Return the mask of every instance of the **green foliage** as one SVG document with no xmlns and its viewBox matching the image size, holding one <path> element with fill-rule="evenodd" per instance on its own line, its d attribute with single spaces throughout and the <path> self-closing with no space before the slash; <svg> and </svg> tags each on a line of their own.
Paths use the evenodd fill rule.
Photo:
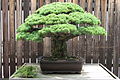
<svg viewBox="0 0 120 80">
<path fill-rule="evenodd" d="M 25 23 L 21 24 L 17 30 L 17 32 L 18 32 L 16 36 L 17 40 L 21 39 L 28 40 L 37 41 L 41 42 L 44 37 L 53 37 L 57 36 L 56 40 L 57 38 L 58 40 L 58 35 L 60 40 L 60 37 L 67 40 L 74 37 L 79 35 L 82 34 L 102 35 L 104 35 L 106 34 L 105 29 L 97 25 L 101 24 L 100 23 L 100 20 L 95 17 L 95 16 L 90 13 L 86 13 L 79 5 L 71 3 L 65 2 L 66 3 L 60 2 L 56 2 L 54 3 L 50 3 L 52 4 L 45 5 L 37 10 L 36 11 L 35 13 L 29 16 L 25 19 Z M 39 25 L 41 24 L 44 24 L 45 27 L 34 30 L 35 28 L 32 26 Z M 77 28 L 76 24 L 83 24 L 88 26 L 84 26 Z"/>
<path fill-rule="evenodd" d="M 32 29 L 33 28 L 25 23 L 24 23 L 22 24 L 18 27 L 17 32 L 26 32 Z"/>
<path fill-rule="evenodd" d="M 96 25 L 100 24 L 100 20 L 90 13 L 86 13 L 74 12 L 75 13 L 70 13 L 71 20 L 69 20 L 73 23 L 78 24 L 85 24 Z"/>
<path fill-rule="evenodd" d="M 16 36 L 17 41 L 18 40 L 22 39 L 29 40 L 33 41 L 42 42 L 43 39 L 41 34 L 40 36 L 38 33 L 38 31 L 34 31 L 32 32 L 19 32 Z"/>
<path fill-rule="evenodd" d="M 56 33 L 69 33 L 67 34 L 72 33 L 74 32 L 78 30 L 77 29 L 75 25 L 67 24 L 56 24 L 58 25 L 53 25 L 46 27 L 42 28 L 44 29 L 39 30 L 39 33 L 45 35 L 46 34 L 50 34 L 48 33 L 52 34 L 51 33 L 56 35 Z"/>
<path fill-rule="evenodd" d="M 50 14 L 46 16 L 39 16 L 39 14 L 34 14 L 29 16 L 25 21 L 25 23 L 27 23 L 29 25 L 46 24 L 47 25 L 62 24 L 69 24 L 67 23 L 73 24 L 71 23 L 78 24 L 88 24 L 95 25 L 100 24 L 100 20 L 98 19 L 93 15 L 89 13 L 74 12 L 73 13 L 67 14 L 57 14 L 59 15 L 54 14 Z"/>
<path fill-rule="evenodd" d="M 79 27 L 78 29 L 79 33 L 83 35 L 87 34 L 90 35 L 90 34 L 93 35 L 106 35 L 106 32 L 104 28 L 99 26 L 87 26 L 85 27 L 84 25 L 83 27 Z"/>
<path fill-rule="evenodd" d="M 36 78 L 37 76 L 37 68 L 33 66 L 24 66 L 24 67 L 19 69 L 18 71 L 14 76 L 14 77 L 27 78 Z"/>
<path fill-rule="evenodd" d="M 66 3 L 62 2 L 54 2 L 56 3 L 52 3 L 48 5 L 45 5 L 37 10 L 36 13 L 42 15 L 44 15 L 53 14 L 51 13 L 56 14 L 63 14 L 63 13 L 67 14 L 73 12 L 84 12 L 84 11 L 79 5 L 71 3 L 65 2 Z"/>
</svg>

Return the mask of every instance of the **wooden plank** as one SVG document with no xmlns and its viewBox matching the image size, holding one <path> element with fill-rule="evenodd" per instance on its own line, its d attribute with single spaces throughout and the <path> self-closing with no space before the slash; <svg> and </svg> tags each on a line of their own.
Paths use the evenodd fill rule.
<svg viewBox="0 0 120 80">
<path fill-rule="evenodd" d="M 108 4 L 109 5 L 108 8 L 108 16 L 109 14 L 108 19 L 109 23 L 108 24 L 108 31 L 107 42 L 108 40 L 107 48 L 108 46 L 107 52 L 107 56 L 106 67 L 110 70 L 111 70 L 112 64 L 112 60 L 113 56 L 112 58 L 113 53 L 114 39 L 114 33 L 113 35 L 114 31 L 114 20 L 113 20 L 115 16 L 114 15 L 114 0 L 110 0 Z"/>
<path fill-rule="evenodd" d="M 93 3 L 92 5 L 93 1 L 94 0 L 87 0 L 87 11 L 91 13 L 92 13 L 92 7 Z"/>
<path fill-rule="evenodd" d="M 80 35 L 79 38 L 79 56 L 85 59 L 86 59 L 85 54 L 86 56 L 85 51 L 85 36 L 84 35 Z"/>
<path fill-rule="evenodd" d="M 86 56 L 86 61 L 87 63 L 91 63 L 92 55 L 91 57 L 92 53 L 92 49 L 93 51 L 92 44 L 92 36 L 90 35 L 86 35 L 86 39 L 87 43 L 86 41 L 87 45 L 86 47 L 87 51 Z M 92 0 L 87 0 L 87 11 L 91 13 L 92 13 Z"/>
<path fill-rule="evenodd" d="M 37 47 L 38 45 L 38 53 L 37 51 L 38 55 L 36 56 L 40 57 L 38 56 L 43 56 L 43 52 L 44 44 L 45 43 L 42 42 L 38 43 Z M 42 0 L 40 0 L 40 7 L 44 5 L 44 1 Z M 44 25 L 40 25 L 38 26 L 42 26 Z"/>
<path fill-rule="evenodd" d="M 113 61 L 113 72 L 117 77 L 118 75 L 119 61 L 119 55 L 120 49 L 119 51 L 120 47 L 119 49 L 120 45 L 120 41 L 119 43 L 120 39 L 120 35 L 119 37 L 120 31 L 119 33 L 120 29 L 120 21 L 119 23 L 120 19 L 120 8 L 119 10 L 120 6 L 120 1 L 118 0 L 116 0 L 115 3 L 115 18 L 114 16 L 115 20 L 114 18 L 115 21 L 114 26 L 115 24 L 114 29 L 114 36 L 115 34 L 114 39 L 114 48 Z"/>
<path fill-rule="evenodd" d="M 87 0 L 80 0 L 80 5 L 85 11 L 85 1 Z"/>
<path fill-rule="evenodd" d="M 59 2 L 64 2 L 64 0 L 59 0 Z"/>
<path fill-rule="evenodd" d="M 99 45 L 100 46 L 99 50 L 100 60 L 100 64 L 101 62 L 104 66 L 105 64 L 105 46 L 106 48 L 105 43 L 105 36 L 100 36 L 100 40 Z M 101 24 L 105 29 L 106 27 L 106 14 L 107 4 L 107 0 L 101 0 L 101 18 L 102 24 Z"/>
<path fill-rule="evenodd" d="M 75 56 L 75 54 L 73 54 L 73 40 L 71 39 L 67 41 L 67 52 L 69 56 Z M 72 2 L 72 0 L 68 0 L 65 2 Z"/>
<path fill-rule="evenodd" d="M 39 0 L 39 7 L 43 6 L 44 4 L 44 0 Z"/>
<path fill-rule="evenodd" d="M 44 39 L 44 44 L 43 42 L 44 46 L 43 56 L 50 56 L 51 54 L 51 38 L 47 37 L 45 38 Z M 45 4 L 49 4 L 50 2 L 50 0 L 45 0 Z"/>
<path fill-rule="evenodd" d="M 99 42 L 99 36 L 93 36 L 94 44 L 93 57 L 93 63 L 97 63 L 99 58 L 99 50 L 98 52 L 99 48 L 98 44 Z M 100 0 L 95 0 L 95 4 L 94 11 L 95 12 L 94 15 L 98 18 L 100 18 Z"/>
<path fill-rule="evenodd" d="M 72 39 L 72 40 L 73 45 L 72 43 L 73 47 L 72 50 L 73 48 L 73 56 L 77 56 L 76 57 L 79 55 L 78 48 L 78 37 L 76 37 Z M 76 4 L 78 4 L 78 0 L 73 0 L 72 2 Z M 78 26 L 77 24 L 76 26 Z"/>
<path fill-rule="evenodd" d="M 3 17 L 2 15 L 3 24 L 4 28 L 3 26 L 3 60 L 4 66 L 3 64 L 4 70 L 3 68 L 4 74 L 4 78 L 8 78 L 9 76 L 9 65 L 8 60 L 9 62 L 8 53 L 9 55 L 8 44 L 9 46 L 8 41 L 8 0 L 3 0 L 2 3 L 2 9 L 3 13 L 2 11 Z"/>
<path fill-rule="evenodd" d="M 9 9 L 9 19 L 10 27 L 9 25 L 10 29 L 9 27 L 10 31 L 10 75 L 14 73 L 15 71 L 15 50 L 16 52 L 15 45 L 15 22 L 14 24 L 15 20 L 15 0 L 10 0 L 12 1 L 9 1 L 10 6 Z"/>
<path fill-rule="evenodd" d="M 31 62 L 34 63 L 36 62 L 36 54 L 37 50 L 38 46 L 37 48 L 37 43 L 36 43 L 32 41 L 28 42 L 31 44 L 29 44 L 30 48 L 30 52 L 29 52 L 31 55 Z M 36 9 L 36 1 L 38 0 L 31 0 L 31 13 L 34 13 Z"/>
<path fill-rule="evenodd" d="M 22 65 L 22 61 L 23 49 L 23 42 L 24 41 L 20 40 L 16 42 L 16 45 L 17 49 L 16 47 L 17 53 L 17 65 L 18 67 Z M 22 0 L 17 0 L 16 3 L 17 4 L 16 9 L 16 21 L 17 27 L 20 26 L 21 22 L 22 24 Z"/>
<path fill-rule="evenodd" d="M 29 61 L 29 41 L 25 41 L 24 44 L 24 59 L 25 63 L 28 63 Z M 30 0 L 24 0 L 24 8 L 23 6 L 24 12 L 24 19 L 25 21 L 25 17 L 26 19 L 29 14 L 29 4 Z"/>
<path fill-rule="evenodd" d="M 2 26 L 0 25 L 0 78 L 2 78 Z M 1 0 L 0 1 L 0 15 L 1 13 Z M 0 23 L 1 25 L 1 14 L 0 16 Z"/>
</svg>

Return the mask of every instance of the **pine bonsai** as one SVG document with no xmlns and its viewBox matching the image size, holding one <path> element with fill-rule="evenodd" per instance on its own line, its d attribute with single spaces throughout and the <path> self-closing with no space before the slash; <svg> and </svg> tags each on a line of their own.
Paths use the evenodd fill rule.
<svg viewBox="0 0 120 80">
<path fill-rule="evenodd" d="M 90 13 L 85 12 L 79 5 L 67 2 L 56 2 L 54 3 L 50 3 L 52 4 L 45 5 L 37 10 L 36 11 L 35 13 L 31 15 L 26 18 L 24 23 L 18 27 L 17 32 L 18 32 L 16 38 L 17 36 L 17 40 L 21 39 L 34 41 L 41 42 L 43 41 L 43 38 L 47 37 L 51 37 L 52 45 L 52 57 L 55 58 L 64 58 L 68 57 L 67 52 L 67 48 L 66 41 L 67 41 L 72 38 L 76 37 L 80 35 L 106 35 L 106 32 L 104 28 L 98 25 L 101 23 L 100 20 Z M 44 25 L 44 27 L 33 27 L 37 25 Z M 79 26 L 76 24 L 80 24 Z"/>
</svg>

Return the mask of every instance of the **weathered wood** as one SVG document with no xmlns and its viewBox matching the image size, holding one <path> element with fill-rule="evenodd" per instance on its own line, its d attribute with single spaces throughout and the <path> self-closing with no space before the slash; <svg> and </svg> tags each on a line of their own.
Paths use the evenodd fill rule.
<svg viewBox="0 0 120 80">
<path fill-rule="evenodd" d="M 64 2 L 64 0 L 59 0 L 59 2 Z"/>
<path fill-rule="evenodd" d="M 23 49 L 23 42 L 24 41 L 20 40 L 16 42 L 16 45 L 17 49 L 16 47 L 17 57 L 17 65 L 18 67 L 22 65 L 22 61 Z M 17 4 L 16 7 L 16 22 L 17 26 L 16 24 L 17 28 L 22 22 L 22 0 L 17 0 L 16 3 Z"/>
<path fill-rule="evenodd" d="M 100 36 L 100 40 L 99 44 L 100 48 L 99 47 L 100 60 L 100 64 L 101 62 L 104 66 L 105 64 L 105 49 L 103 48 L 107 47 L 105 45 L 105 38 L 106 40 L 105 36 Z M 105 29 L 106 27 L 106 14 L 107 4 L 107 0 L 101 0 L 101 17 L 102 25 Z"/>
<path fill-rule="evenodd" d="M 36 63 L 36 54 L 37 50 L 38 46 L 37 48 L 37 43 L 32 41 L 30 41 L 29 44 L 30 48 L 29 52 L 31 55 L 30 54 L 31 60 L 32 63 Z M 31 0 L 31 14 L 35 12 L 36 8 L 36 1 L 38 0 Z"/>
<path fill-rule="evenodd" d="M 86 56 L 86 61 L 87 63 L 91 63 L 92 55 L 92 49 L 93 51 L 92 44 L 92 36 L 90 35 L 86 35 L 86 40 L 87 46 L 86 47 L 87 51 Z M 91 13 L 92 13 L 92 0 L 87 0 L 87 11 Z"/>
<path fill-rule="evenodd" d="M 25 41 L 24 44 L 24 60 L 27 64 L 29 61 L 29 41 Z M 24 8 L 23 6 L 24 12 L 24 21 L 26 19 L 29 14 L 29 4 L 30 0 L 24 0 Z"/>
<path fill-rule="evenodd" d="M 80 0 L 80 5 L 85 11 L 85 1 L 87 0 Z"/>
<path fill-rule="evenodd" d="M 4 25 L 3 30 L 3 60 L 4 66 L 3 64 L 4 70 L 3 69 L 4 73 L 4 78 L 8 78 L 9 76 L 9 65 L 8 60 L 9 62 L 9 56 L 8 58 L 9 54 L 8 45 L 9 45 L 8 42 L 8 0 L 3 0 L 2 3 L 2 13 L 3 27 Z"/>
<path fill-rule="evenodd" d="M 78 37 L 76 37 L 72 39 L 73 46 L 72 50 L 73 48 L 73 56 L 78 56 L 79 55 L 78 48 Z M 73 3 L 78 4 L 78 0 L 73 0 Z M 77 24 L 76 26 L 78 26 Z"/>
<path fill-rule="evenodd" d="M 107 44 L 108 42 L 107 47 L 108 47 L 107 52 L 107 57 L 106 66 L 110 71 L 112 66 L 112 61 L 113 55 L 112 57 L 113 53 L 114 39 L 114 33 L 113 35 L 114 31 L 114 16 L 115 18 L 114 13 L 114 0 L 110 0 L 109 2 L 108 11 L 108 16 L 109 14 L 108 18 L 109 22 L 108 23 L 108 33 L 107 40 L 108 38 L 107 42 L 108 40 Z"/>
<path fill-rule="evenodd" d="M 0 78 L 2 78 L 2 26 L 0 25 Z M 0 15 L 1 13 L 1 0 L 0 1 Z M 1 25 L 1 14 L 0 16 L 0 23 Z"/>
<path fill-rule="evenodd" d="M 43 6 L 44 2 L 44 0 L 39 0 L 39 7 Z"/>
<path fill-rule="evenodd" d="M 51 54 L 51 38 L 47 37 L 45 38 L 44 39 L 44 47 L 43 56 L 50 56 Z M 49 4 L 50 2 L 50 0 L 45 0 L 45 4 Z"/>
<path fill-rule="evenodd" d="M 93 57 L 93 63 L 97 63 L 98 62 L 99 54 L 99 50 L 98 52 L 99 48 L 98 44 L 99 42 L 99 36 L 93 36 L 93 39 L 94 43 L 92 44 L 94 44 Z M 98 18 L 100 18 L 100 0 L 95 0 L 95 4 L 94 11 L 95 12 L 94 15 Z"/>
<path fill-rule="evenodd" d="M 41 56 L 43 56 L 43 52 L 44 48 L 43 50 L 44 46 L 44 44 L 45 43 L 42 42 L 38 43 L 37 47 L 38 45 L 38 50 L 37 54 L 38 52 L 38 57 Z M 41 8 L 44 4 L 43 5 L 44 1 L 42 0 L 40 0 L 40 6 Z M 42 26 L 44 25 L 39 25 Z"/>
<path fill-rule="evenodd" d="M 114 26 L 115 24 L 114 28 L 115 32 L 114 30 L 114 36 L 115 34 L 114 39 L 114 48 L 113 61 L 113 73 L 117 76 L 118 76 L 118 72 L 119 62 L 119 53 L 120 49 L 119 51 L 120 47 L 119 49 L 120 45 L 120 41 L 119 43 L 120 39 L 120 35 L 119 37 L 120 33 L 119 31 L 120 29 L 120 21 L 119 23 L 120 19 L 120 8 L 119 10 L 120 6 L 120 1 L 118 0 L 116 0 L 115 3 L 115 22 Z"/>
<path fill-rule="evenodd" d="M 10 29 L 9 27 L 10 31 L 10 75 L 14 73 L 15 71 L 15 50 L 16 52 L 15 45 L 15 22 L 14 24 L 15 20 L 15 0 L 11 0 L 9 4 L 10 4 L 9 11 L 9 20 L 10 26 L 9 24 Z"/>
</svg>

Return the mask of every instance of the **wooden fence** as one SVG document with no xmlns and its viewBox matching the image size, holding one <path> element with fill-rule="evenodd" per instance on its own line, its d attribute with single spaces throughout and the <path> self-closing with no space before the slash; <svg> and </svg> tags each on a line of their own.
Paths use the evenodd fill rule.
<svg viewBox="0 0 120 80">
<path fill-rule="evenodd" d="M 68 46 L 68 51 L 69 55 L 80 56 L 84 58 L 87 63 L 101 63 L 111 70 L 112 66 L 113 67 L 113 71 L 117 76 L 118 74 L 118 69 L 119 65 L 118 60 L 119 62 L 120 40 L 120 14 L 120 0 L 0 0 L 0 24 L 1 22 L 0 29 L 0 78 L 8 78 L 16 69 L 24 63 L 38 63 L 37 58 L 40 56 L 45 55 L 43 56 L 48 56 L 51 54 L 50 51 L 51 41 L 50 43 L 50 38 L 46 38 L 44 39 L 44 43 L 39 43 L 28 41 L 30 42 L 22 41 L 16 41 L 15 36 L 17 27 L 24 22 L 24 20 L 29 14 L 34 13 L 35 10 L 45 4 L 49 4 L 50 3 L 59 1 L 64 2 L 72 2 L 78 4 L 82 7 L 87 11 L 94 14 L 96 16 L 101 19 L 102 24 L 100 25 L 107 29 L 107 36 L 92 36 L 88 35 L 84 36 L 80 36 L 70 40 L 67 42 Z"/>
</svg>

